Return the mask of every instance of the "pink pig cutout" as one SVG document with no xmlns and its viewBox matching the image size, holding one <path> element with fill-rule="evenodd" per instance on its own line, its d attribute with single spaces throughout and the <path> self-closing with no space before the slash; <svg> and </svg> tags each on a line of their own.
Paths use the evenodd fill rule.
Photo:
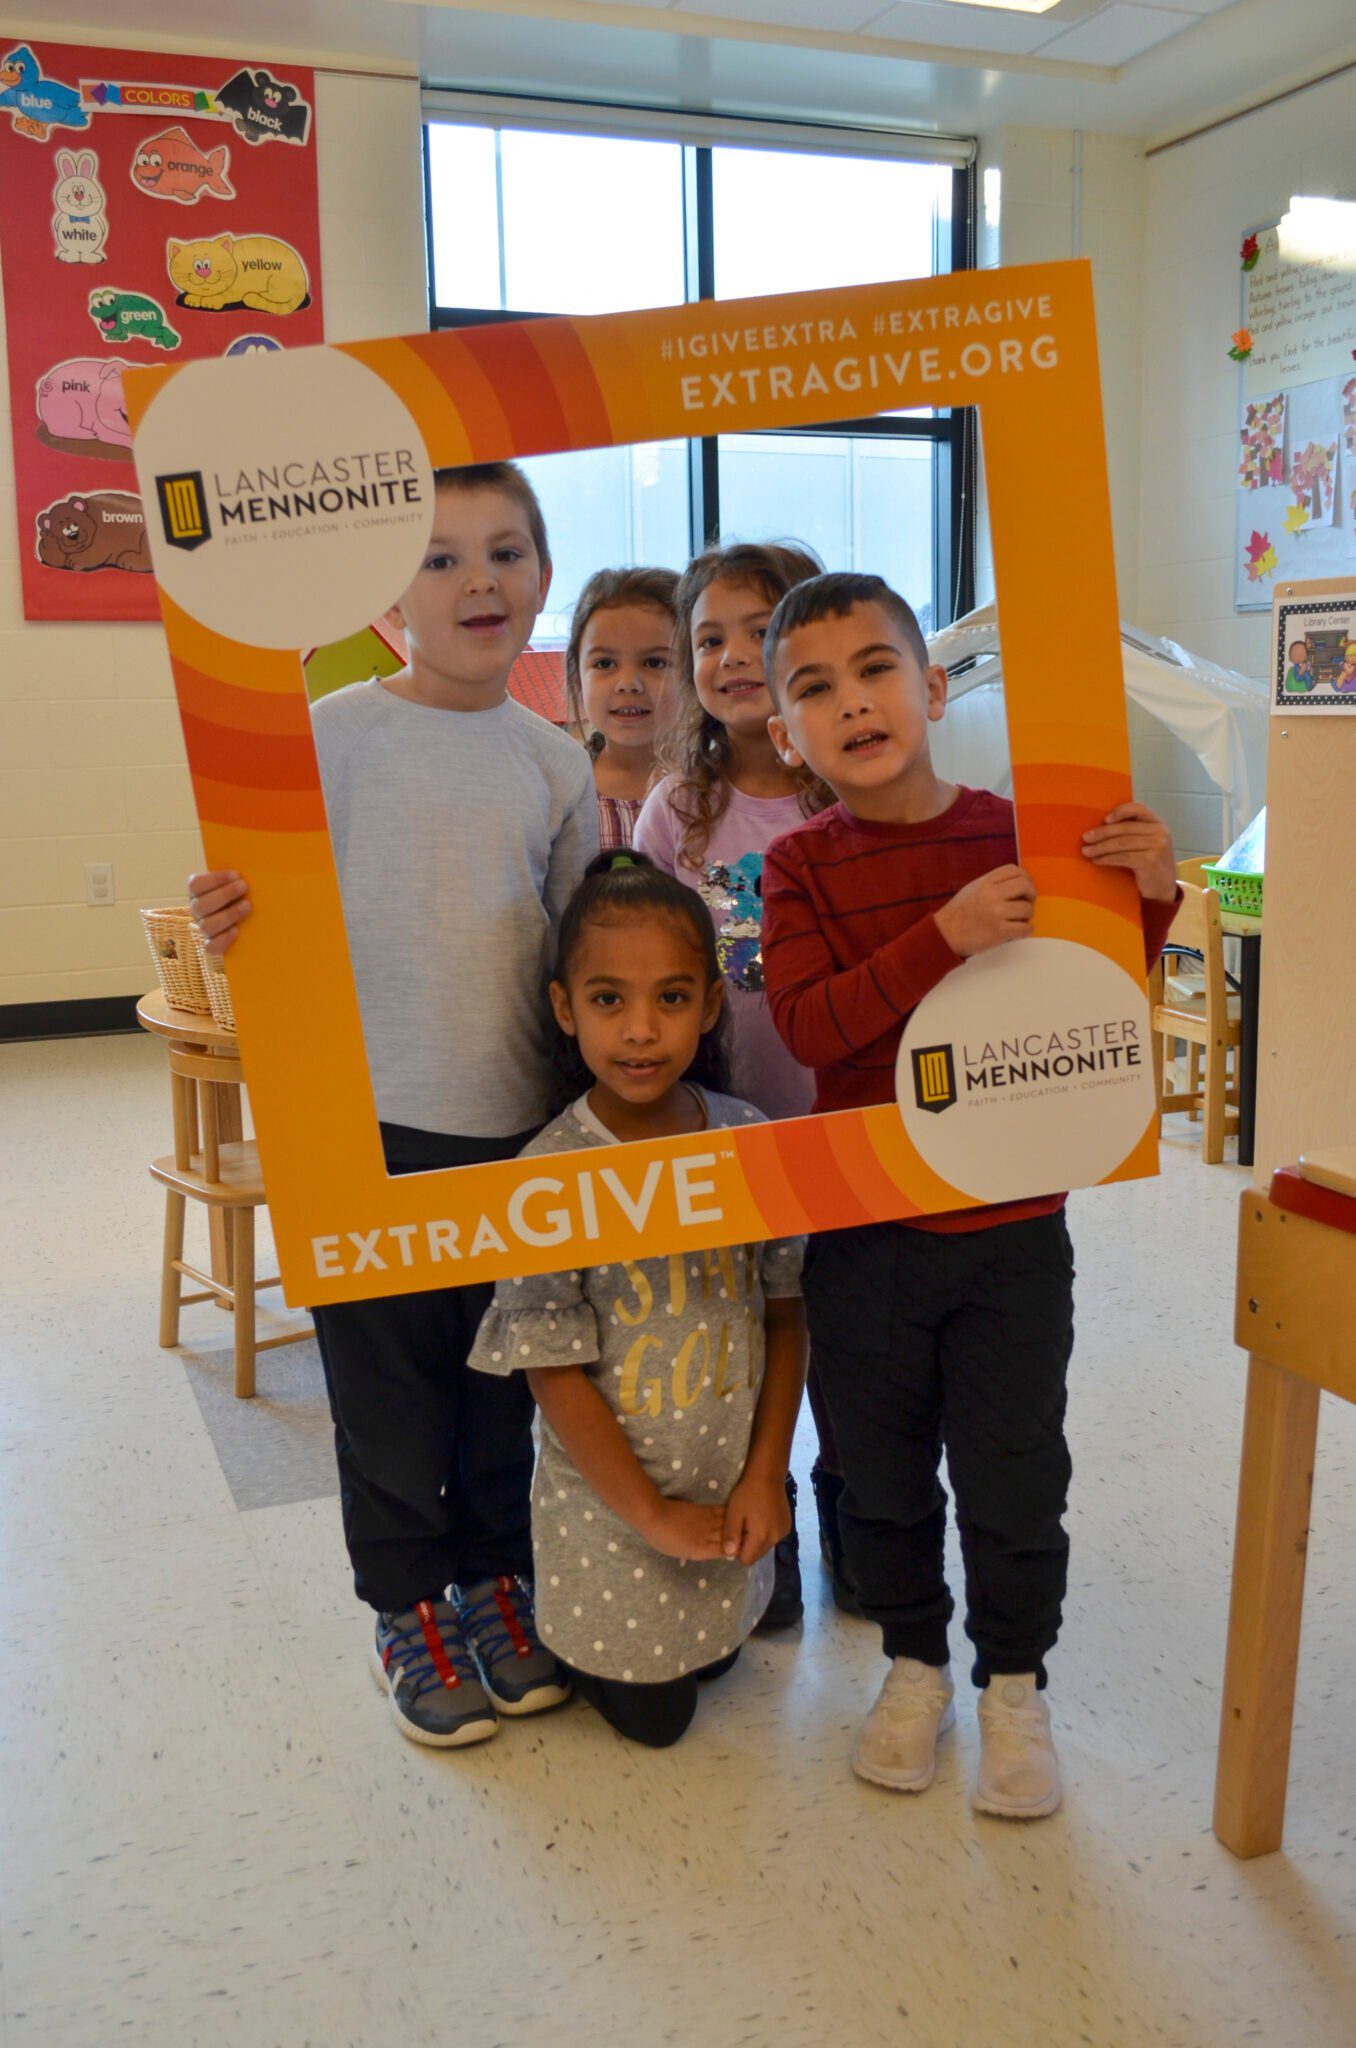
<svg viewBox="0 0 1356 2048">
<path fill-rule="evenodd" d="M 37 413 L 52 439 L 88 439 L 130 449 L 131 435 L 125 409 L 121 374 L 128 365 L 122 358 L 73 359 L 55 366 L 37 385 Z"/>
</svg>

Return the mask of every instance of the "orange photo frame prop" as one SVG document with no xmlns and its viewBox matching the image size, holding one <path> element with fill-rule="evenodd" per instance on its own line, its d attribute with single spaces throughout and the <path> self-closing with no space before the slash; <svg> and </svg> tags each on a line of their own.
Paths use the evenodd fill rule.
<svg viewBox="0 0 1356 2048">
<path fill-rule="evenodd" d="M 304 686 L 301 650 L 319 636 L 302 619 L 289 648 L 276 630 L 233 639 L 171 593 L 188 573 L 174 550 L 204 548 L 193 574 L 215 575 L 191 492 L 204 462 L 192 424 L 156 430 L 157 412 L 180 378 L 194 377 L 192 414 L 205 421 L 247 365 L 221 362 L 129 372 L 126 386 L 171 658 L 208 865 L 246 874 L 256 912 L 230 956 L 230 977 L 286 1296 L 313 1305 L 713 1246 L 964 1208 L 978 1201 L 925 1163 L 895 1104 L 676 1138 L 393 1178 L 385 1168 Z M 248 365 L 262 393 L 273 366 L 346 357 L 408 411 L 431 468 L 601 446 L 819 423 L 877 408 L 977 406 L 982 430 L 1021 859 L 1039 888 L 1035 933 L 1094 951 L 1144 989 L 1143 931 L 1133 879 L 1083 859 L 1081 833 L 1132 796 L 1090 267 L 1075 262 L 589 318 L 556 318 L 269 355 Z M 1138 1177 L 1158 1170 L 1153 1118 L 1098 1181 Z M 1064 480 L 1063 516 L 1051 517 L 1052 478 Z M 1052 618 L 1077 662 L 1051 649 Z"/>
</svg>

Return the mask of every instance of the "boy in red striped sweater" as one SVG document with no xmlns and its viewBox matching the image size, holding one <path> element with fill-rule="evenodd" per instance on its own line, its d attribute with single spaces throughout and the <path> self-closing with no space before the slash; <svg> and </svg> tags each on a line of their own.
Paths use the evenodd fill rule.
<svg viewBox="0 0 1356 2048">
<path fill-rule="evenodd" d="M 1063 1429 L 1066 1373 L 1073 1340 L 1073 1257 L 1059 1195 L 816 1235 L 806 1255 L 804 1288 L 811 1338 L 845 1468 L 841 1521 L 847 1562 L 865 1614 L 880 1623 L 890 1670 L 853 1750 L 857 1774 L 896 1790 L 921 1791 L 933 1780 L 937 1737 L 955 1719 L 946 1633 L 953 1606 L 944 1576 L 945 1494 L 937 1478 L 943 1445 L 957 1502 L 983 1750 L 973 1801 L 980 1811 L 1030 1819 L 1055 1811 L 1062 1795 L 1045 1694 L 1045 1657 L 1057 1639 L 1069 1554 L 1062 1519 L 1071 1468 Z M 1029 935 L 1036 889 L 1017 861 L 1012 804 L 988 792 L 945 784 L 931 765 L 927 728 L 945 713 L 947 673 L 931 665 L 914 613 L 880 577 L 834 574 L 800 583 L 775 609 L 764 645 L 765 670 L 777 709 L 769 728 L 784 761 L 813 768 L 840 801 L 772 845 L 764 865 L 763 959 L 767 993 L 778 1029 L 797 1059 L 816 1070 L 819 1112 L 892 1101 L 899 1037 L 914 1006 L 965 958 Z M 1088 859 L 1133 871 L 1143 902 L 1147 960 L 1157 959 L 1178 899 L 1170 834 L 1153 812 L 1131 802 L 1084 836 Z"/>
</svg>

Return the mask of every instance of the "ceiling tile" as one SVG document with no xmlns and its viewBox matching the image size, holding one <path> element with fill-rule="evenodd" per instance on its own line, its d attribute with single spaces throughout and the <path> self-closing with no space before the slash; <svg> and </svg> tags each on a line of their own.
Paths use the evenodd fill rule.
<svg viewBox="0 0 1356 2048">
<path fill-rule="evenodd" d="M 870 18 L 863 27 L 869 36 L 967 50 L 990 50 L 1005 54 L 1030 54 L 1053 33 L 1050 17 L 968 5 L 934 4 L 934 0 L 903 0 Z"/>
<path fill-rule="evenodd" d="M 1197 24 L 1197 15 L 1147 5 L 1129 4 L 1129 0 L 1116 0 L 1093 17 L 1042 40 L 1039 54 L 1053 58 L 1118 66 Z"/>
<path fill-rule="evenodd" d="M 762 23 L 794 29 L 814 29 L 834 33 L 850 33 L 859 30 L 872 15 L 880 12 L 882 0 L 675 0 L 672 12 L 697 14 L 732 20 Z"/>
</svg>

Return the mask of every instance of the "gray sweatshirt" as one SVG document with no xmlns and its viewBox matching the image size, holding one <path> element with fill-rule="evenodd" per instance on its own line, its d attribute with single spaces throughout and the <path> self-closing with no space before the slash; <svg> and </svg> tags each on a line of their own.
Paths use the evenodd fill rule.
<svg viewBox="0 0 1356 2048">
<path fill-rule="evenodd" d="M 383 1121 L 454 1135 L 504 1138 L 541 1124 L 552 1109 L 544 994 L 555 926 L 598 843 L 595 792 L 586 750 L 510 698 L 487 712 L 457 712 L 414 705 L 372 681 L 354 684 L 316 702 L 313 725 L 378 1116 Z"/>
</svg>

